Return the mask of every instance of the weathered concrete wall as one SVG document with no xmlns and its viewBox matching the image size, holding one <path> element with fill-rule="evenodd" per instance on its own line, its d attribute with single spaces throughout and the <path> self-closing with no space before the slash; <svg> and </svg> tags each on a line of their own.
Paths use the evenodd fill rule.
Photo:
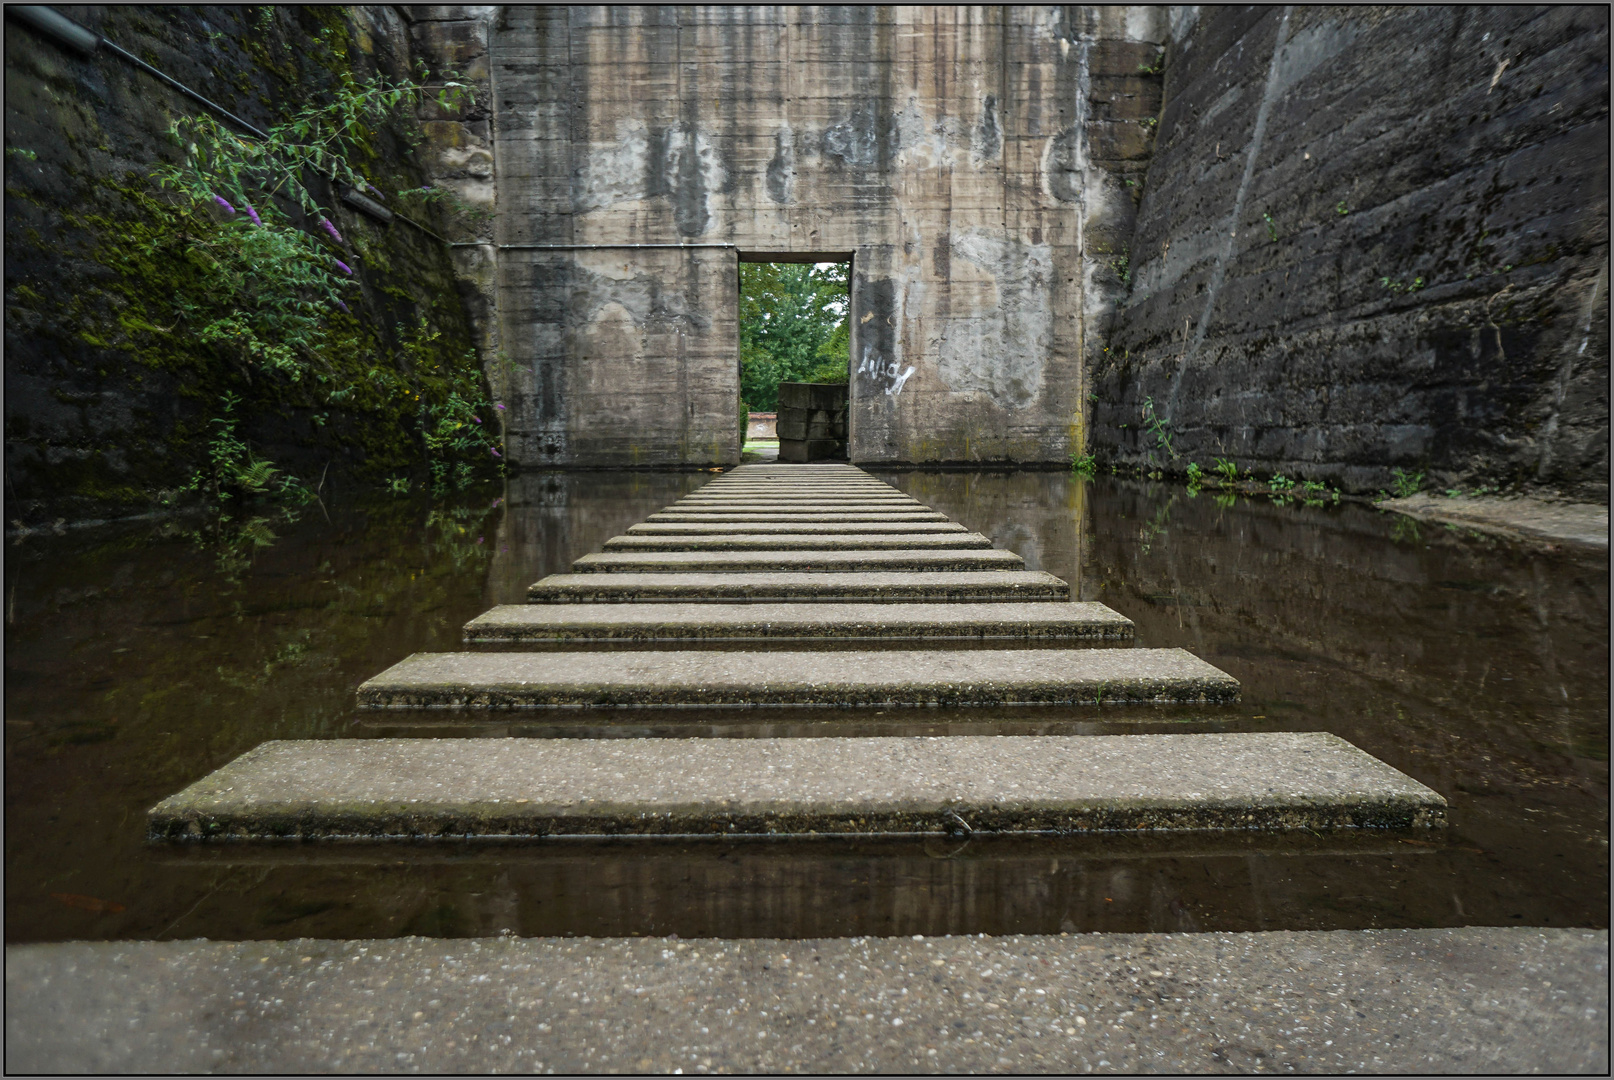
<svg viewBox="0 0 1614 1080">
<path fill-rule="evenodd" d="M 734 266 L 737 255 L 853 254 L 851 458 L 860 461 L 1062 462 L 1082 439 L 1083 339 L 1088 312 L 1102 313 L 1116 282 L 1111 251 L 1131 229 L 1133 177 L 1146 155 L 1159 80 L 1138 70 L 1156 61 L 1165 21 L 1153 9 L 1033 7 L 503 7 L 491 35 L 499 241 L 504 245 L 723 244 L 677 255 L 687 265 Z M 512 360 L 510 451 L 521 464 L 696 464 L 734 461 L 737 336 L 731 303 L 706 286 L 707 273 L 661 274 L 662 249 L 622 247 L 599 253 L 505 248 L 500 249 L 504 344 Z M 599 413 L 594 404 L 699 384 L 678 430 L 648 432 Z M 652 282 L 661 288 L 673 336 L 657 339 L 643 295 Z M 714 438 L 718 404 L 726 394 L 725 439 Z M 577 385 L 610 389 L 610 397 L 579 399 Z"/>
<path fill-rule="evenodd" d="M 1589 7 L 1297 7 L 1174 9 L 1158 142 L 1130 251 L 1131 289 L 1115 318 L 1094 383 L 1095 442 L 1104 457 L 1135 464 L 1154 459 L 1170 468 L 1224 454 L 1257 471 L 1331 480 L 1356 491 L 1388 487 L 1392 467 L 1428 472 L 1430 486 L 1531 482 L 1606 501 L 1608 474 L 1608 11 Z M 1174 433 L 1175 462 L 1139 424 L 1149 399 Z"/>
</svg>

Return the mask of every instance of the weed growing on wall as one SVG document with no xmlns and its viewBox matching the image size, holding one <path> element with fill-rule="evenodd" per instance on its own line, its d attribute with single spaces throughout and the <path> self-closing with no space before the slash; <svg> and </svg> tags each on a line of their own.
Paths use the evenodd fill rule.
<svg viewBox="0 0 1614 1080">
<path fill-rule="evenodd" d="M 1421 490 L 1424 478 L 1424 472 L 1412 472 L 1397 468 L 1392 470 L 1392 478 L 1396 496 L 1402 498 L 1409 497 L 1416 494 Z"/>
</svg>

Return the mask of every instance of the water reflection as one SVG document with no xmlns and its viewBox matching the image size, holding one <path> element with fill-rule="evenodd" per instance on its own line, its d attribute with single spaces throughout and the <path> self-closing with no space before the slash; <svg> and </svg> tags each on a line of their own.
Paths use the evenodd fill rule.
<svg viewBox="0 0 1614 1080">
<path fill-rule="evenodd" d="M 214 530 L 189 522 L 26 539 L 7 547 L 6 932 L 9 941 L 97 937 L 265 937 L 517 933 L 784 935 L 1494 924 L 1607 925 L 1608 578 L 1605 563 L 1425 526 L 1421 533 L 1359 505 L 1308 509 L 1106 479 L 1087 486 L 1061 474 L 903 473 L 887 479 L 1135 620 L 1141 646 L 1186 646 L 1244 681 L 1243 704 L 1224 710 L 1056 710 L 784 715 L 502 716 L 487 725 L 355 713 L 353 687 L 411 651 L 459 648 L 460 625 L 495 602 L 520 602 L 526 587 L 710 478 L 686 473 L 525 475 L 499 490 L 440 505 L 390 501 L 331 507 Z M 145 808 L 266 739 L 401 734 L 547 737 L 1033 731 L 1330 729 L 1438 789 L 1453 802 L 1449 836 L 1101 838 L 1047 841 L 474 845 L 152 848 L 143 841 Z"/>
</svg>

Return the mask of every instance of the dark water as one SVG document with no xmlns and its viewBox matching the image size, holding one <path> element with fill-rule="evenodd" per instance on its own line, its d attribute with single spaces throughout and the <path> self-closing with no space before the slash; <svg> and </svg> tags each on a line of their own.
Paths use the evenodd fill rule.
<svg viewBox="0 0 1614 1080">
<path fill-rule="evenodd" d="M 1608 924 L 1608 572 L 1605 558 L 1546 552 L 1411 522 L 1356 506 L 1315 509 L 1189 496 L 1180 488 L 1046 474 L 903 473 L 884 477 L 1134 619 L 1143 646 L 1183 645 L 1242 680 L 1244 701 L 1229 707 L 984 711 L 518 714 L 464 720 L 355 713 L 354 686 L 412 651 L 460 648 L 460 625 L 495 602 L 520 602 L 525 587 L 710 478 L 663 474 L 531 476 L 457 504 L 375 502 L 188 533 L 198 522 L 23 539 L 6 547 L 6 939 L 11 942 L 84 938 L 255 938 L 515 934 L 815 935 Z M 1450 800 L 1453 826 L 1443 834 L 1110 837 L 1042 840 L 347 845 L 167 847 L 144 842 L 146 808 L 266 739 L 378 735 L 729 736 L 844 733 L 1331 730 L 1435 788 Z"/>
</svg>

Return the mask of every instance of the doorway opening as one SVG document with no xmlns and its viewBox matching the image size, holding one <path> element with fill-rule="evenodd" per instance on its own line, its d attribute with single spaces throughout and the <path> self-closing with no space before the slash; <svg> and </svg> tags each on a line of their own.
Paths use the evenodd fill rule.
<svg viewBox="0 0 1614 1080">
<path fill-rule="evenodd" d="M 743 462 L 845 459 L 848 440 L 849 396 L 851 253 L 739 253 L 739 356 Z"/>
</svg>

